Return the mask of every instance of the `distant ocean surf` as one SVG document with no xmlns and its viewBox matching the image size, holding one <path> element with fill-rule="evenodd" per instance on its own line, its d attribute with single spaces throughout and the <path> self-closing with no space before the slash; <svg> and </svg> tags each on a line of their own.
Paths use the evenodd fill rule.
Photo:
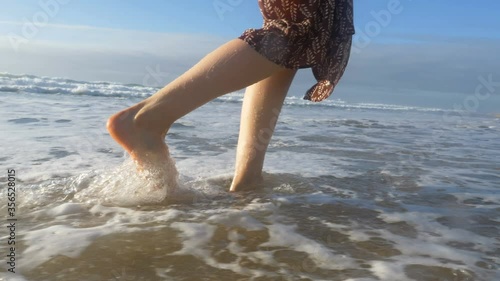
<svg viewBox="0 0 500 281">
<path fill-rule="evenodd" d="M 0 127 L 2 131 L 0 165 L 5 168 L 1 174 L 0 213 L 8 218 L 8 168 L 16 171 L 15 273 L 9 272 L 9 233 L 2 231 L 0 249 L 4 261 L 0 269 L 0 280 L 347 280 L 354 281 L 383 280 L 499 280 L 500 254 L 500 120 L 493 115 L 461 114 L 459 119 L 445 109 L 384 104 L 350 103 L 334 99 L 315 105 L 292 96 L 287 99 L 266 159 L 264 190 L 232 195 L 227 192 L 233 169 L 242 95 L 235 93 L 219 98 L 178 121 L 166 138 L 179 173 L 179 189 L 174 192 L 152 189 L 147 178 L 137 175 L 133 164 L 108 135 L 104 127 L 109 115 L 154 93 L 155 88 L 106 82 L 92 82 L 0 73 Z"/>
</svg>

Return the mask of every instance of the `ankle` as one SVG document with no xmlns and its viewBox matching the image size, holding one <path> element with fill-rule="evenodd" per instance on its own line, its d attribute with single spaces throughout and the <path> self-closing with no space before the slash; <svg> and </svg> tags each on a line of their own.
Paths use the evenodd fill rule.
<svg viewBox="0 0 500 281">
<path fill-rule="evenodd" d="M 167 114 L 157 112 L 159 111 L 155 109 L 155 104 L 145 104 L 140 106 L 140 107 L 135 114 L 133 119 L 133 123 L 136 128 L 142 130 L 147 131 L 154 134 L 164 135 L 168 131 L 171 126 L 173 122 L 169 122 Z"/>
<path fill-rule="evenodd" d="M 249 190 L 254 190 L 260 188 L 262 183 L 263 183 L 263 178 L 262 173 L 261 173 L 250 176 L 246 175 L 241 177 L 237 176 L 234 177 L 231 185 L 230 190 L 231 192 Z"/>
</svg>

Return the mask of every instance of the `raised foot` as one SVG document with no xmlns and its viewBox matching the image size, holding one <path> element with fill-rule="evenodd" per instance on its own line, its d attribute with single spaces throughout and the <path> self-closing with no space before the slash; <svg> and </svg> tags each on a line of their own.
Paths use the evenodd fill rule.
<svg viewBox="0 0 500 281">
<path fill-rule="evenodd" d="M 144 128 L 138 124 L 136 116 L 142 107 L 138 104 L 112 115 L 107 122 L 107 130 L 115 141 L 129 154 L 136 164 L 139 172 L 148 172 L 144 174 L 148 177 L 168 177 L 171 185 L 176 185 L 177 172 L 173 161 L 170 157 L 167 145 L 164 140 L 164 135 L 159 133 L 152 132 L 151 128 Z"/>
</svg>

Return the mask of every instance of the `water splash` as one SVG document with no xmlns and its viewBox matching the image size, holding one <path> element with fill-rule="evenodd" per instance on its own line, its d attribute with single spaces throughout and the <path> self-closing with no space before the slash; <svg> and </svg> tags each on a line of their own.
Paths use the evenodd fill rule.
<svg viewBox="0 0 500 281">
<path fill-rule="evenodd" d="M 119 166 L 109 171 L 94 171 L 86 175 L 82 175 L 75 179 L 74 185 L 79 187 L 82 191 L 77 192 L 74 197 L 77 201 L 86 202 L 98 201 L 100 203 L 110 203 L 114 205 L 124 206 L 143 205 L 157 204 L 163 201 L 170 195 L 174 193 L 178 185 L 178 174 L 174 160 L 170 158 L 161 163 L 140 172 L 132 159 L 128 158 Z"/>
</svg>

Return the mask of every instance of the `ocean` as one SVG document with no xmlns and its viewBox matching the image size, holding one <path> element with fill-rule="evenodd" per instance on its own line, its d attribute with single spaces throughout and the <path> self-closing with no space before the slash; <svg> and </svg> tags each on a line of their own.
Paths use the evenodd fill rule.
<svg viewBox="0 0 500 281">
<path fill-rule="evenodd" d="M 139 174 L 129 158 L 107 133 L 105 123 L 110 115 L 154 93 L 158 89 L 134 84 L 76 81 L 67 79 L 2 73 L 0 77 L 0 167 L 0 212 L 3 216 L 0 244 L 1 261 L 0 280 L 71 280 L 127 280 L 131 281 L 176 280 L 341 280 L 345 281 L 404 280 L 500 281 L 500 120 L 494 114 L 436 108 L 378 103 L 357 103 L 331 98 L 325 102 L 314 104 L 293 96 L 287 98 L 266 157 L 263 188 L 252 192 L 229 193 L 237 142 L 242 93 L 232 93 L 215 100 L 179 120 L 165 138 L 178 171 L 178 189 L 152 188 L 149 177 Z M 176 172 L 167 170 L 162 177 L 176 177 Z"/>
</svg>

